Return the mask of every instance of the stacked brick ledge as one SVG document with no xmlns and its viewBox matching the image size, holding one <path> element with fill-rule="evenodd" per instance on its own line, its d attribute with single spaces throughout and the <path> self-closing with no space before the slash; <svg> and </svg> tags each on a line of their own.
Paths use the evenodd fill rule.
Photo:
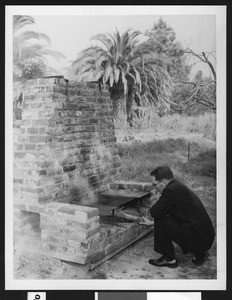
<svg viewBox="0 0 232 300">
<path fill-rule="evenodd" d="M 95 241 L 100 237 L 99 230 L 100 225 L 99 222 L 98 209 L 89 207 L 60 203 L 49 203 L 45 205 L 44 204 L 40 219 L 41 223 L 41 247 L 43 251 L 48 251 L 49 255 L 57 258 L 82 264 L 86 264 L 90 258 L 90 250 L 94 241 Z"/>
</svg>

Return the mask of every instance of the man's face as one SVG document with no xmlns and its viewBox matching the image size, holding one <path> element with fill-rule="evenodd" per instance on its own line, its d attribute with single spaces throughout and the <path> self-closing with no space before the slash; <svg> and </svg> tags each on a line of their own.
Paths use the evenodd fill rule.
<svg viewBox="0 0 232 300">
<path fill-rule="evenodd" d="M 157 180 L 155 176 L 152 176 L 153 187 L 159 192 L 162 193 L 162 192 L 164 188 L 164 181 L 162 180 Z"/>
</svg>

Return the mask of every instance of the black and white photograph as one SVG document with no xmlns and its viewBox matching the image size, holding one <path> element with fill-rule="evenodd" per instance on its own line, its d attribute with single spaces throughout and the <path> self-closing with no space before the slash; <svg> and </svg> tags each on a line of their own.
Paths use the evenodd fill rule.
<svg viewBox="0 0 232 300">
<path fill-rule="evenodd" d="M 7 289 L 146 290 L 226 290 L 226 62 L 226 6 L 72 6 L 6 6 L 6 167 L 6 283 Z M 183 294 L 180 299 L 188 299 Z"/>
</svg>

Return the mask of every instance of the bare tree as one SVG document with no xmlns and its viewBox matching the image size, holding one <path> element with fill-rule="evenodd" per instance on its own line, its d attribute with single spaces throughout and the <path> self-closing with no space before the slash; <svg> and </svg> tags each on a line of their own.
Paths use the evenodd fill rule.
<svg viewBox="0 0 232 300">
<path fill-rule="evenodd" d="M 179 97 L 182 99 L 178 103 L 173 101 L 169 100 L 168 101 L 172 109 L 179 111 L 183 111 L 192 106 L 196 105 L 197 103 L 215 112 L 216 110 L 216 72 L 215 68 L 209 58 L 212 57 L 216 60 L 212 52 L 203 52 L 200 54 L 196 53 L 188 47 L 185 51 L 185 54 L 189 56 L 189 59 L 194 58 L 198 59 L 195 63 L 203 62 L 208 65 L 214 79 L 204 82 L 190 81 L 185 81 L 179 80 L 174 83 L 180 86 L 186 85 L 193 86 L 186 97 Z"/>
</svg>

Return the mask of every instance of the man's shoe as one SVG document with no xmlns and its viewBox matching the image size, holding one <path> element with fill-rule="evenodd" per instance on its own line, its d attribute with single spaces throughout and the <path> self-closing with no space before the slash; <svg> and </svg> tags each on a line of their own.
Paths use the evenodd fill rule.
<svg viewBox="0 0 232 300">
<path fill-rule="evenodd" d="M 193 260 L 192 258 L 192 262 L 196 265 L 202 265 L 206 260 L 209 256 L 209 253 L 208 252 L 204 252 L 206 253 L 196 254 L 196 256 Z"/>
<path fill-rule="evenodd" d="M 168 260 L 165 256 L 162 256 L 158 259 L 150 259 L 148 262 L 152 265 L 159 267 L 163 267 L 176 268 L 178 265 L 177 261 L 175 260 L 177 259 L 172 260 Z"/>
</svg>

